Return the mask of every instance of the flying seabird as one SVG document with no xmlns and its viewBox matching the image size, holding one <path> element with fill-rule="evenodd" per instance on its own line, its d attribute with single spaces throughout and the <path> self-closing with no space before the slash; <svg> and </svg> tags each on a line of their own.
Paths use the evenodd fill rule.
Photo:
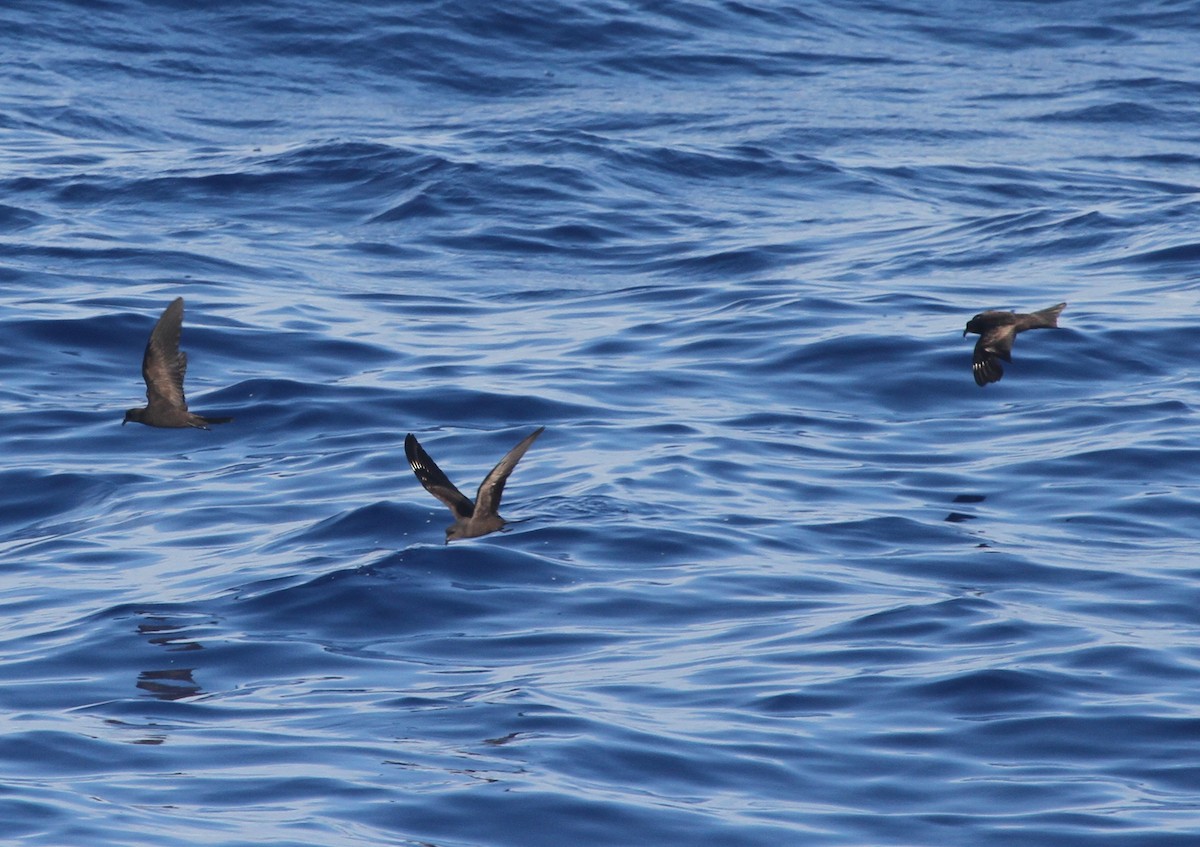
<svg viewBox="0 0 1200 847">
<path fill-rule="evenodd" d="M 1062 303 L 1031 313 L 1017 313 L 1010 311 L 989 310 L 975 315 L 966 325 L 963 334 L 978 333 L 980 337 L 974 348 L 972 368 L 975 381 L 981 387 L 1001 379 L 1004 371 L 998 359 L 1011 362 L 1011 352 L 1016 334 L 1029 329 L 1044 328 L 1057 328 L 1057 318 L 1067 304 Z"/>
<path fill-rule="evenodd" d="M 456 521 L 446 529 L 446 541 L 462 538 L 479 537 L 500 529 L 506 522 L 499 514 L 498 510 L 505 483 L 519 461 L 532 444 L 544 432 L 544 427 L 540 427 L 510 450 L 486 476 L 480 486 L 474 503 L 458 490 L 422 447 L 413 434 L 409 433 L 405 440 L 405 454 L 417 478 L 426 490 L 450 508 Z"/>
<path fill-rule="evenodd" d="M 183 385 L 187 364 L 187 354 L 179 349 L 184 307 L 183 297 L 177 297 L 163 312 L 150 336 L 145 349 L 142 366 L 142 374 L 147 387 L 147 407 L 127 410 L 122 424 L 132 421 L 158 427 L 190 427 L 209 430 L 209 425 L 230 422 L 232 417 L 206 418 L 188 411 L 183 389 Z"/>
</svg>

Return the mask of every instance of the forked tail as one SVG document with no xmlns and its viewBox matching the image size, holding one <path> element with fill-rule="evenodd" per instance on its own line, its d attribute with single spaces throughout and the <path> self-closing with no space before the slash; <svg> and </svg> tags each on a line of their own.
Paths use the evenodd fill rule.
<svg viewBox="0 0 1200 847">
<path fill-rule="evenodd" d="M 1038 322 L 1033 326 L 1036 328 L 1056 328 L 1059 315 L 1063 311 L 1067 304 L 1064 302 L 1048 308 L 1030 313 Z"/>
</svg>

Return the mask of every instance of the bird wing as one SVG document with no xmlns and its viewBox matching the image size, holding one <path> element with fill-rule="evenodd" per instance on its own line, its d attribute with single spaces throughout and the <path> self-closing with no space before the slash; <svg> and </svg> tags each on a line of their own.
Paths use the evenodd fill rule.
<svg viewBox="0 0 1200 847">
<path fill-rule="evenodd" d="M 1011 361 L 1011 352 L 1016 329 L 1010 324 L 991 328 L 981 335 L 974 348 L 972 367 L 973 375 L 977 384 L 981 387 L 989 383 L 999 381 L 1003 375 L 1003 369 L 998 360 Z"/>
<path fill-rule="evenodd" d="M 422 447 L 414 436 L 410 433 L 405 438 L 405 454 L 414 473 L 425 489 L 448 507 L 458 517 L 466 519 L 471 517 L 475 510 L 474 504 L 453 485 L 445 474 Z"/>
<path fill-rule="evenodd" d="M 187 365 L 187 355 L 179 349 L 184 307 L 183 297 L 177 297 L 164 311 L 151 334 L 144 353 L 142 372 L 147 388 L 147 399 L 150 406 L 164 405 L 187 410 L 183 385 Z"/>
<path fill-rule="evenodd" d="M 976 347 L 977 356 L 981 349 L 993 355 L 1011 362 L 1011 353 L 1017 330 L 1015 324 L 1006 325 L 993 327 L 981 335 Z"/>
<path fill-rule="evenodd" d="M 492 515 L 497 514 L 504 487 L 508 478 L 521 458 L 532 444 L 544 431 L 544 426 L 538 429 L 514 446 L 486 476 L 480 486 L 476 497 L 476 511 L 478 515 Z"/>
</svg>

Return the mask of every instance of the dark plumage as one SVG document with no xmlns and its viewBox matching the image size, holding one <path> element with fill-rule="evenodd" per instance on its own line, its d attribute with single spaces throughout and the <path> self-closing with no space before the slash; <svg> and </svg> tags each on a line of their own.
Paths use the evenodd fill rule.
<svg viewBox="0 0 1200 847">
<path fill-rule="evenodd" d="M 1029 329 L 1057 327 L 1057 319 L 1067 304 L 1061 303 L 1042 310 L 1030 313 L 990 310 L 975 315 L 967 324 L 963 334 L 978 333 L 980 337 L 974 348 L 972 368 L 975 381 L 981 387 L 1001 379 L 1004 371 L 998 359 L 1011 362 L 1011 352 L 1016 334 Z"/>
<path fill-rule="evenodd" d="M 500 529 L 507 522 L 497 513 L 505 483 L 518 462 L 545 428 L 540 427 L 510 450 L 486 476 L 480 486 L 474 503 L 459 491 L 430 457 L 411 433 L 406 436 L 405 443 L 406 456 L 417 478 L 426 490 L 450 508 L 456 521 L 446 529 L 446 540 L 478 537 Z"/>
<path fill-rule="evenodd" d="M 189 412 L 184 395 L 183 384 L 187 366 L 187 355 L 179 347 L 184 308 L 184 299 L 178 296 L 164 311 L 150 335 L 143 357 L 142 372 L 147 388 L 147 407 L 127 410 L 122 424 L 132 421 L 158 427 L 192 427 L 208 430 L 210 425 L 231 422 L 231 417 L 208 418 Z"/>
</svg>

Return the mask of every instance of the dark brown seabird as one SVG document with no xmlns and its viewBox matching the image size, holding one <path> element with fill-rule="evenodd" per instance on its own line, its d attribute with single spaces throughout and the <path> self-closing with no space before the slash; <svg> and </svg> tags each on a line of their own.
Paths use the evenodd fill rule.
<svg viewBox="0 0 1200 847">
<path fill-rule="evenodd" d="M 446 541 L 483 536 L 501 528 L 507 522 L 499 515 L 498 510 L 505 483 L 519 461 L 532 444 L 544 431 L 544 427 L 540 427 L 510 450 L 488 474 L 481 483 L 474 503 L 459 491 L 436 464 L 410 432 L 405 438 L 405 454 L 417 478 L 426 490 L 450 508 L 456 521 L 446 529 Z"/>
<path fill-rule="evenodd" d="M 158 427 L 192 427 L 208 430 L 210 425 L 230 422 L 232 417 L 208 418 L 189 412 L 184 395 L 183 384 L 187 366 L 187 354 L 179 349 L 184 307 L 183 297 L 177 297 L 163 312 L 151 334 L 145 349 L 142 366 L 142 374 L 147 387 L 147 407 L 127 410 L 122 424 L 132 421 Z"/>
<path fill-rule="evenodd" d="M 975 315 L 967 324 L 963 334 L 978 333 L 980 337 L 974 348 L 972 367 L 974 379 L 980 387 L 1000 380 L 1004 373 L 998 359 L 1011 362 L 1011 352 L 1016 334 L 1029 329 L 1044 328 L 1056 328 L 1058 317 L 1067 304 L 1065 302 L 1045 309 L 1030 313 L 1017 313 L 1010 311 L 989 310 Z"/>
</svg>

